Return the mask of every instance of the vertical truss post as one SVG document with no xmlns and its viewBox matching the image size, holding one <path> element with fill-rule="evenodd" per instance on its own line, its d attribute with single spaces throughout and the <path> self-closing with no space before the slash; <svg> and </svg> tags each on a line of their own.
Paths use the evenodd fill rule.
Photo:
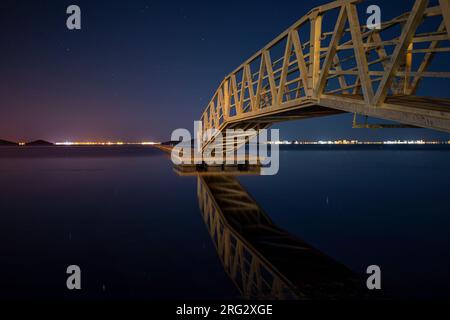
<svg viewBox="0 0 450 320">
<path fill-rule="evenodd" d="M 320 60 L 321 44 L 322 22 L 322 17 L 316 10 L 312 15 L 310 19 L 311 28 L 310 43 L 310 53 L 309 51 L 310 61 L 308 79 L 308 90 L 307 96 L 317 98 L 314 94 L 314 89 L 316 86 L 319 79 L 320 73 Z"/>
<path fill-rule="evenodd" d="M 230 112 L 230 92 L 229 79 L 227 79 L 224 81 L 223 88 L 223 113 L 224 121 L 228 120 L 228 119 Z"/>
<path fill-rule="evenodd" d="M 407 95 L 410 89 L 410 77 L 412 69 L 413 53 L 412 51 L 414 46 L 412 42 L 411 42 L 408 47 L 407 53 L 405 59 L 405 72 L 404 85 L 403 92 L 406 96 Z"/>
</svg>

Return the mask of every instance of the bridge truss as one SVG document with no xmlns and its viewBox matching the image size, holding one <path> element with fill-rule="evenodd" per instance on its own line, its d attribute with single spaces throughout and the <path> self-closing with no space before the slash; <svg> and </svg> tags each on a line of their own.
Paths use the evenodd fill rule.
<svg viewBox="0 0 450 320">
<path fill-rule="evenodd" d="M 445 70 L 445 60 L 450 58 L 450 0 L 415 0 L 411 10 L 389 21 L 382 22 L 380 29 L 371 29 L 362 23 L 357 10 L 364 8 L 362 0 L 340 0 L 315 8 L 224 78 L 201 117 L 204 129 L 215 129 L 222 131 L 229 129 L 258 129 L 265 128 L 277 122 L 330 115 L 348 112 L 397 122 L 408 125 L 450 132 L 450 100 L 444 97 L 426 97 L 420 89 L 425 81 L 440 80 L 441 87 L 450 76 L 450 72 Z"/>
</svg>

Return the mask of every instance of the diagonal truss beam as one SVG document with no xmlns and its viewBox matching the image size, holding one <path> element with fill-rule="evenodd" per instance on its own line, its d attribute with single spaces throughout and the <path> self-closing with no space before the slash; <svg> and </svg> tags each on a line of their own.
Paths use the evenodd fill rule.
<svg viewBox="0 0 450 320">
<path fill-rule="evenodd" d="M 329 47 L 322 70 L 318 83 L 317 87 L 315 89 L 315 96 L 320 96 L 323 92 L 331 66 L 333 65 L 335 55 L 337 54 L 337 46 L 343 34 L 347 20 L 347 10 L 345 6 L 343 6 L 340 11 Z"/>
<path fill-rule="evenodd" d="M 394 75 L 398 70 L 407 50 L 416 31 L 421 22 L 428 4 L 428 0 L 416 0 L 412 10 L 404 27 L 402 34 L 393 54 L 385 75 L 382 79 L 377 92 L 372 101 L 373 106 L 383 104 L 388 94 L 388 91 L 393 80 Z"/>
<path fill-rule="evenodd" d="M 358 68 L 359 80 L 360 78 L 363 93 L 366 103 L 370 105 L 373 98 L 373 91 L 372 82 L 370 77 L 366 53 L 364 49 L 364 45 L 356 6 L 353 4 L 347 4 L 346 6 L 350 27 L 353 45 L 355 53 L 355 57 L 357 62 Z"/>
</svg>

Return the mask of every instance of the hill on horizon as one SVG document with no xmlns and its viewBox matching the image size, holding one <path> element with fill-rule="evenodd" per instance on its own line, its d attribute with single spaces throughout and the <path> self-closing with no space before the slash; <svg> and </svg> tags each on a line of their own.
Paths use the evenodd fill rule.
<svg viewBox="0 0 450 320">
<path fill-rule="evenodd" d="M 5 140 L 0 139 L 0 146 L 16 146 L 19 144 L 17 143 Z"/>
<path fill-rule="evenodd" d="M 25 146 L 54 146 L 54 144 L 50 142 L 43 140 L 37 140 L 33 141 L 25 143 Z"/>
</svg>

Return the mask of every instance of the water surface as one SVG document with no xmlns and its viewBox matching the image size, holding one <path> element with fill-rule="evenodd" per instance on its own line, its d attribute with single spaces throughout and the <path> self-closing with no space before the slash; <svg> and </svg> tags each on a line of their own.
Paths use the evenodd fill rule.
<svg viewBox="0 0 450 320">
<path fill-rule="evenodd" d="M 110 298 L 205 299 L 238 298 L 243 295 L 224 269 L 199 207 L 197 177 L 180 177 L 174 171 L 168 158 L 158 150 L 148 147 L 44 147 L 26 148 L 0 147 L 0 298 Z M 237 178 L 256 203 L 275 224 L 356 274 L 364 276 L 367 266 L 374 264 L 381 266 L 383 294 L 395 298 L 450 298 L 450 221 L 448 200 L 450 196 L 450 151 L 445 148 L 309 148 L 282 151 L 279 175 L 269 177 L 247 176 Z M 66 267 L 73 264 L 80 265 L 82 272 L 82 291 L 73 292 L 66 289 Z"/>
</svg>

